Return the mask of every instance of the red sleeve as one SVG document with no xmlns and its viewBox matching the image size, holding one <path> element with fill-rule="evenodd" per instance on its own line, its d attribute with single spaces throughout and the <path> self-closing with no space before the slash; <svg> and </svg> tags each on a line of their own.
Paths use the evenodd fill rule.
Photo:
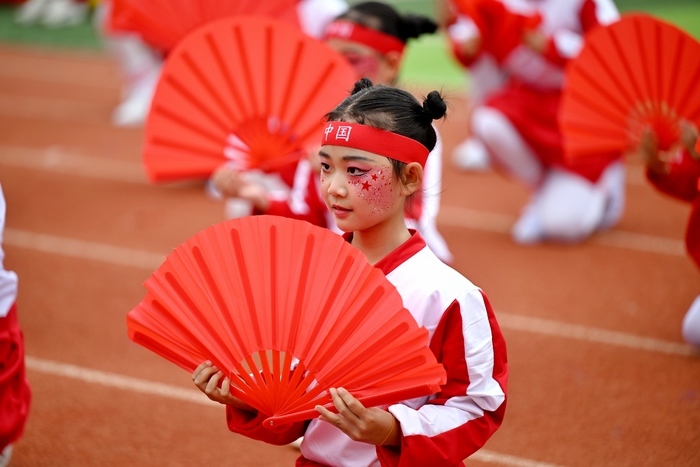
<svg viewBox="0 0 700 467">
<path fill-rule="evenodd" d="M 466 55 L 463 51 L 462 44 L 455 41 L 451 39 L 449 39 L 452 54 L 459 63 L 463 66 L 469 68 L 481 57 L 482 53 L 481 49 L 476 53 L 470 56 Z"/>
<path fill-rule="evenodd" d="M 439 393 L 422 408 L 429 407 L 422 416 L 430 420 L 431 432 L 406 435 L 403 425 L 401 447 L 376 447 L 381 466 L 404 467 L 433 466 L 462 466 L 465 459 L 481 448 L 502 424 L 506 406 L 507 377 L 508 373 L 505 342 L 492 309 L 486 297 L 482 294 L 488 319 L 483 327 L 467 325 L 464 331 L 460 302 L 453 302 L 443 316 L 431 340 L 430 345 L 438 360 L 447 370 L 447 382 Z M 444 421 L 449 418 L 465 420 L 455 427 Z M 486 337 L 482 332 L 485 328 L 490 330 L 490 336 Z M 479 381 L 473 386 L 472 378 Z M 479 362 L 473 366 L 468 362 Z"/>
<path fill-rule="evenodd" d="M 598 17 L 596 8 L 596 4 L 594 0 L 585 0 L 583 4 L 579 13 L 579 19 L 584 34 L 601 24 L 600 23 Z"/>
<path fill-rule="evenodd" d="M 279 431 L 272 431 L 266 428 L 262 424 L 267 416 L 260 413 L 253 413 L 246 411 L 240 410 L 227 406 L 226 410 L 227 424 L 230 431 L 243 435 L 249 438 L 276 445 L 284 445 L 293 442 L 304 434 L 306 427 L 306 422 L 301 422 L 295 423 Z"/>
<path fill-rule="evenodd" d="M 700 179 L 700 161 L 694 160 L 688 151 L 684 149 L 679 152 L 677 159 L 670 164 L 670 171 L 666 174 L 660 174 L 652 171 L 647 168 L 646 173 L 647 178 L 656 189 L 666 194 L 681 200 L 691 202 L 698 196 L 698 182 Z"/>
</svg>

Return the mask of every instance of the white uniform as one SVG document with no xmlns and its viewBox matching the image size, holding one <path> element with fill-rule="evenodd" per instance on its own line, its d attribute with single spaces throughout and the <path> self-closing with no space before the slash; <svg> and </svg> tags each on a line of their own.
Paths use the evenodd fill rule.
<svg viewBox="0 0 700 467">
<path fill-rule="evenodd" d="M 10 309 L 15 302 L 17 297 L 18 287 L 18 279 L 16 273 L 4 269 L 4 251 L 2 247 L 5 223 L 6 207 L 6 203 L 1 184 L 0 186 L 0 318 L 4 318 L 9 313 Z"/>
<path fill-rule="evenodd" d="M 617 223 L 622 214 L 624 205 L 624 166 L 620 160 L 593 169 L 590 173 L 579 173 L 564 163 L 560 132 L 556 123 L 556 114 L 564 81 L 566 61 L 577 56 L 583 45 L 583 34 L 590 28 L 615 22 L 620 16 L 611 0 L 501 0 L 513 13 L 530 14 L 539 13 L 543 19 L 538 28 L 548 40 L 545 52 L 540 55 L 523 44 L 517 47 L 503 60 L 503 67 L 510 77 L 510 81 L 500 93 L 474 111 L 472 118 L 472 131 L 488 148 L 490 156 L 502 170 L 534 189 L 535 193 L 511 231 L 516 242 L 529 243 L 545 240 L 578 241 L 585 238 L 597 229 L 607 228 Z"/>
</svg>

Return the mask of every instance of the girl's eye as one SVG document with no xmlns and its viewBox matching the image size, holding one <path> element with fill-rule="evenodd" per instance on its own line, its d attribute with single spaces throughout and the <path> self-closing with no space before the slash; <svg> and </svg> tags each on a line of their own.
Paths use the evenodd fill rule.
<svg viewBox="0 0 700 467">
<path fill-rule="evenodd" d="M 324 172 L 326 172 L 330 170 L 330 168 L 329 164 L 322 162 L 321 163 L 321 170 Z"/>
<path fill-rule="evenodd" d="M 354 167 L 350 167 L 347 169 L 347 173 L 351 175 L 357 176 L 362 175 L 368 172 L 370 170 L 365 170 Z"/>
</svg>

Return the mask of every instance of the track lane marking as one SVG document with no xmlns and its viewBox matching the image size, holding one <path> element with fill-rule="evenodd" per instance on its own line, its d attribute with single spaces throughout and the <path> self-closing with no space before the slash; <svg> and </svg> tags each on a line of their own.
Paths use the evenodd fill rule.
<svg viewBox="0 0 700 467">
<path fill-rule="evenodd" d="M 143 184 L 148 184 L 144 169 L 141 164 L 129 161 L 100 158 L 83 155 L 68 151 L 61 147 L 55 146 L 41 150 L 22 148 L 10 148 L 0 146 L 0 164 L 9 166 L 98 179 L 120 182 Z"/>
<path fill-rule="evenodd" d="M 148 183 L 141 164 L 126 161 L 101 159 L 69 153 L 60 148 L 50 148 L 46 150 L 38 150 L 0 147 L 0 164 L 38 170 L 42 170 L 100 179 L 139 184 L 143 185 Z M 612 229 L 591 237 L 588 241 L 603 246 L 676 256 L 686 256 L 685 243 L 681 240 Z M 438 225 L 485 231 L 509 235 L 510 228 L 516 219 L 514 216 L 483 211 L 456 206 L 442 205 L 438 217 Z"/>
<path fill-rule="evenodd" d="M 5 228 L 4 245 L 28 249 L 45 253 L 101 262 L 153 271 L 161 265 L 166 255 L 94 242 L 37 233 L 9 228 Z"/>
<path fill-rule="evenodd" d="M 154 271 L 161 265 L 166 255 L 98 243 L 40 234 L 14 229 L 6 229 L 4 243 L 10 246 L 59 255 Z M 503 328 L 598 343 L 603 343 L 615 346 L 680 356 L 687 356 L 693 353 L 691 348 L 683 344 L 590 327 L 502 312 L 498 312 L 499 322 Z"/>
</svg>

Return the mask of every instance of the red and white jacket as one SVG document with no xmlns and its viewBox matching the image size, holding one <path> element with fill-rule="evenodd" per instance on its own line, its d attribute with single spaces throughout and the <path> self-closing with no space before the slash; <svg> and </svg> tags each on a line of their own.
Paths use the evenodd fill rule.
<svg viewBox="0 0 700 467">
<path fill-rule="evenodd" d="M 266 416 L 237 410 L 227 406 L 227 420 L 230 431 L 273 444 L 287 444 L 304 435 L 298 466 L 330 465 L 335 466 L 462 466 L 463 460 L 481 448 L 500 426 L 505 413 L 508 371 L 505 342 L 494 313 L 486 297 L 480 289 L 435 256 L 418 233 L 412 232 L 411 238 L 375 265 L 382 270 L 401 295 L 405 306 L 420 325 L 430 332 L 430 348 L 447 371 L 447 383 L 434 396 L 400 402 L 387 408 L 400 423 L 401 447 L 384 447 L 353 441 L 336 427 L 317 419 L 294 425 L 283 433 L 273 433 L 260 425 Z"/>
</svg>

